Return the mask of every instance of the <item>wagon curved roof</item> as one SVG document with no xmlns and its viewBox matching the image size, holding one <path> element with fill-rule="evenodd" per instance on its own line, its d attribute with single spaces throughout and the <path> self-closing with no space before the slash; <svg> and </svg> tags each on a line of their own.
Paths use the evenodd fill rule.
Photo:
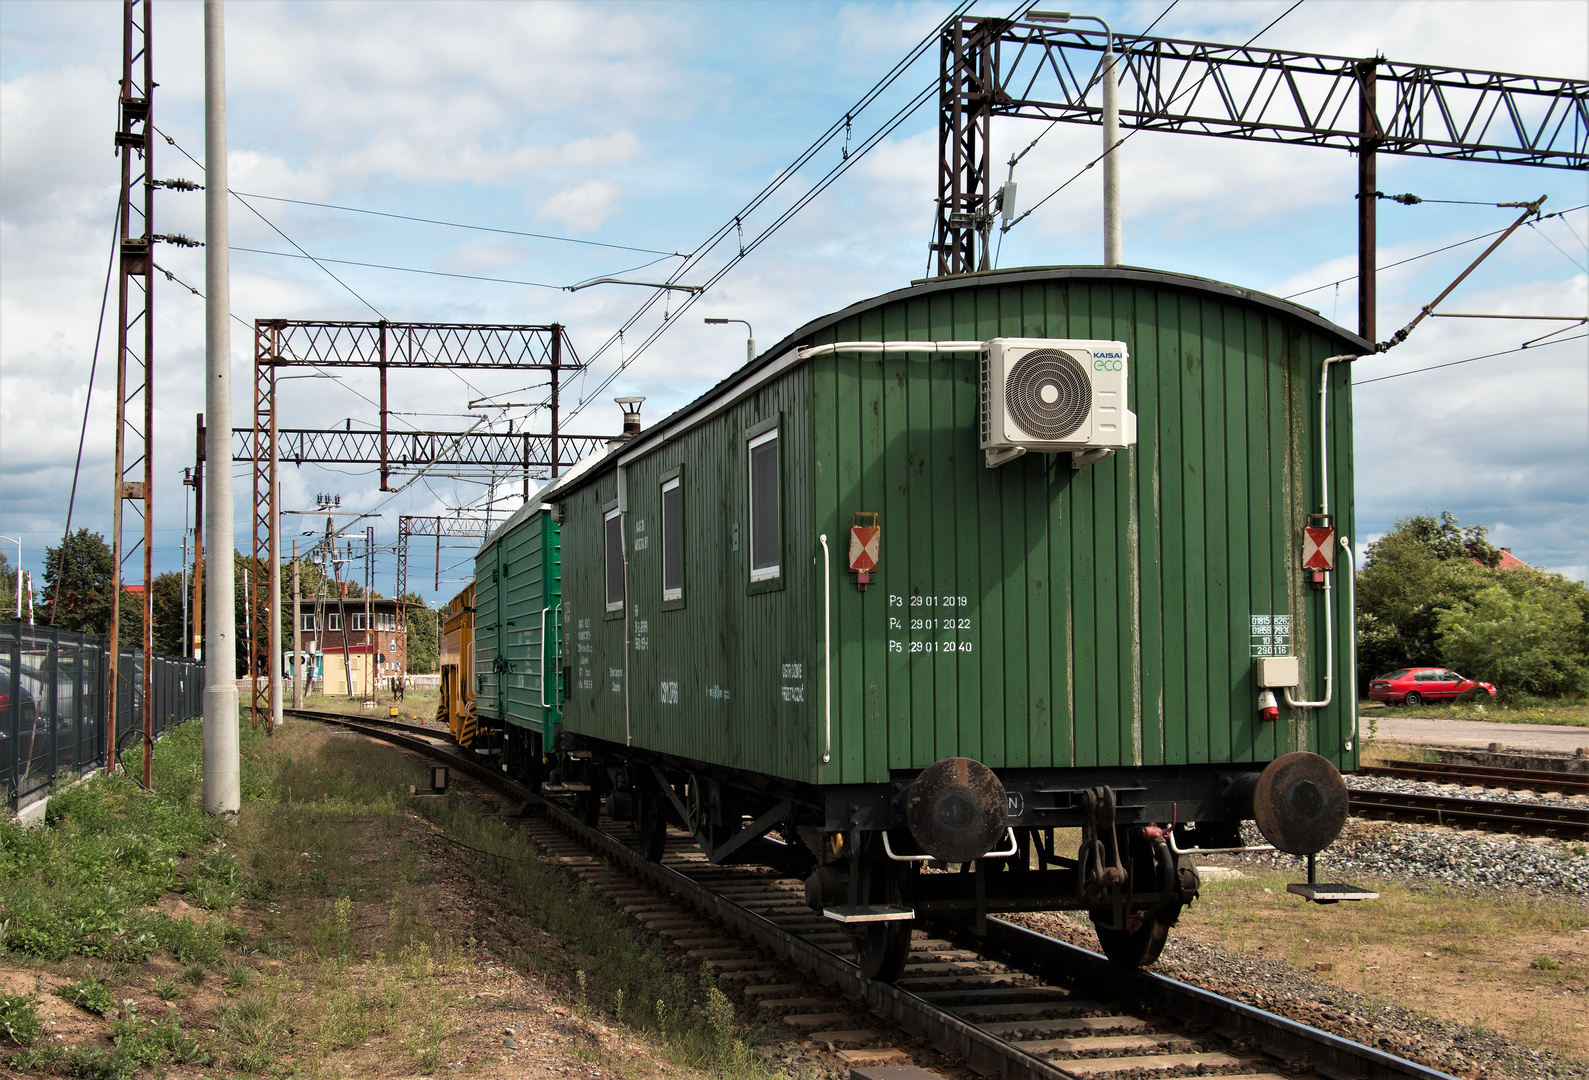
<svg viewBox="0 0 1589 1080">
<path fill-rule="evenodd" d="M 1176 288 L 1256 305 L 1304 323 L 1366 354 L 1374 351 L 1373 343 L 1327 320 L 1315 310 L 1266 293 L 1192 275 L 1145 268 L 1078 265 L 1016 268 L 917 280 L 906 287 L 880 294 L 811 320 L 733 372 L 690 403 L 678 409 L 639 434 L 607 451 L 584 472 L 584 479 L 604 472 L 621 454 L 626 457 L 655 439 L 663 438 L 696 413 L 706 410 L 797 348 L 811 343 L 817 334 L 850 318 L 885 305 L 981 286 L 1001 286 L 1076 280 L 1131 283 Z M 555 492 L 579 486 L 580 478 L 571 474 L 543 488 L 541 498 L 555 498 Z"/>
<path fill-rule="evenodd" d="M 1052 266 L 1016 268 L 917 280 L 909 286 L 866 299 L 806 323 L 756 359 L 758 367 L 765 359 L 783 355 L 787 350 L 808 341 L 813 335 L 843 320 L 887 304 L 980 285 L 1009 285 L 1077 279 L 1139 283 L 1175 287 L 1239 300 L 1267 308 L 1308 323 L 1325 332 L 1343 338 L 1368 353 L 1374 345 L 1326 319 L 1315 310 L 1269 294 L 1197 276 L 1137 267 Z M 719 385 L 731 383 L 739 374 L 753 369 L 749 364 Z"/>
</svg>

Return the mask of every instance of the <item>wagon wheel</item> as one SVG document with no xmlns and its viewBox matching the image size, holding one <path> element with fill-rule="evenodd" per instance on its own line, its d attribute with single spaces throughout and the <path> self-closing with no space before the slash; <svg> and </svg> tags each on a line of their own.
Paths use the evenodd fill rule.
<svg viewBox="0 0 1589 1080">
<path fill-rule="evenodd" d="M 892 983 L 900 976 L 910 954 L 912 930 L 912 922 L 907 920 L 863 924 L 865 928 L 855 935 L 856 963 L 866 976 L 881 982 Z M 899 904 L 902 897 L 900 872 L 894 865 L 875 865 L 857 870 L 867 876 L 863 882 L 863 896 L 870 895 L 869 903 Z"/>
<path fill-rule="evenodd" d="M 1091 914 L 1102 951 L 1111 962 L 1124 967 L 1135 968 L 1148 967 L 1157 960 L 1167 940 L 1169 929 L 1176 921 L 1180 910 L 1176 907 L 1173 915 L 1156 912 L 1146 914 L 1134 930 L 1130 928 L 1130 919 L 1126 929 L 1114 929 L 1108 925 L 1112 920 L 1112 912 L 1108 909 L 1093 909 Z"/>
<path fill-rule="evenodd" d="M 637 780 L 635 787 L 635 820 L 639 849 L 648 861 L 660 862 L 665 849 L 667 825 L 660 797 L 651 781 L 642 777 Z"/>
</svg>

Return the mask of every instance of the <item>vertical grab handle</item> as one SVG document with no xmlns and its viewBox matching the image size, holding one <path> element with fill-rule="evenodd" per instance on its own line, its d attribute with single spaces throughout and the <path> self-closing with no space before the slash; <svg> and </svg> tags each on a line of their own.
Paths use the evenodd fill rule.
<svg viewBox="0 0 1589 1080">
<path fill-rule="evenodd" d="M 824 714 L 825 738 L 822 762 L 826 765 L 831 759 L 831 590 L 830 552 L 826 534 L 820 534 L 819 541 L 823 550 L 823 633 L 824 655 Z"/>
<path fill-rule="evenodd" d="M 548 706 L 546 689 L 547 673 L 546 664 L 547 648 L 546 635 L 547 615 L 550 609 L 543 607 L 540 619 L 540 686 L 541 706 L 544 711 Z"/>
</svg>

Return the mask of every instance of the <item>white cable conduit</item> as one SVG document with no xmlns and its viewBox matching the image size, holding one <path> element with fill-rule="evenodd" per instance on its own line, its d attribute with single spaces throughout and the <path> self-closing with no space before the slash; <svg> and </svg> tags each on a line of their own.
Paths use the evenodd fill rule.
<svg viewBox="0 0 1589 1080">
<path fill-rule="evenodd" d="M 1346 554 L 1348 565 L 1347 591 L 1348 597 L 1348 616 L 1352 629 L 1349 640 L 1347 676 L 1350 681 L 1350 735 L 1345 748 L 1350 751 L 1359 744 L 1359 718 L 1356 677 L 1357 672 L 1355 579 L 1356 567 L 1355 553 L 1346 538 L 1339 538 L 1338 542 Z"/>
<path fill-rule="evenodd" d="M 798 358 L 802 360 L 817 356 L 841 352 L 878 353 L 921 352 L 929 353 L 942 352 L 981 352 L 986 344 L 980 341 L 849 341 L 813 346 L 798 350 Z"/>
<path fill-rule="evenodd" d="M 830 604 L 831 585 L 830 552 L 826 534 L 820 534 L 819 539 L 823 552 L 823 584 L 824 615 L 823 628 L 824 652 L 824 707 L 825 741 L 822 763 L 829 763 L 831 759 L 831 627 Z"/>
<path fill-rule="evenodd" d="M 1332 578 L 1327 576 L 1324 589 L 1325 605 L 1325 642 L 1324 697 L 1315 701 L 1300 701 L 1295 699 L 1289 686 L 1283 689 L 1287 705 L 1292 708 L 1325 708 L 1331 703 L 1333 696 L 1333 607 Z M 1357 354 L 1344 354 L 1326 358 L 1322 365 L 1320 391 L 1319 435 L 1321 458 L 1321 514 L 1329 515 L 1329 485 L 1327 400 L 1328 381 L 1331 364 L 1349 362 L 1359 358 Z"/>
</svg>

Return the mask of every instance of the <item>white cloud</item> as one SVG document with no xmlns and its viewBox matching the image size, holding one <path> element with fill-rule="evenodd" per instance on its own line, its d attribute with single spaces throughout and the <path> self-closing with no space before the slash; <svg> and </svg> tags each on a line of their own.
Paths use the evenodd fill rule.
<svg viewBox="0 0 1589 1080">
<path fill-rule="evenodd" d="M 562 190 L 542 202 L 537 210 L 536 219 L 549 219 L 561 222 L 577 230 L 589 230 L 597 228 L 620 210 L 615 204 L 621 192 L 617 186 L 604 180 L 591 180 L 576 186 Z"/>
</svg>

